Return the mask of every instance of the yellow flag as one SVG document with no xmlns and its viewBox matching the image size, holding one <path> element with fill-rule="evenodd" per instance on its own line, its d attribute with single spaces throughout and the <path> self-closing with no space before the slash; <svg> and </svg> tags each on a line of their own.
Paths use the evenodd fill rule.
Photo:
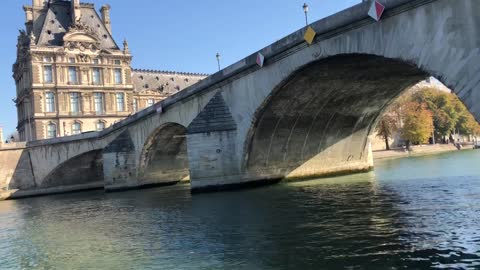
<svg viewBox="0 0 480 270">
<path fill-rule="evenodd" d="M 306 31 L 304 37 L 305 41 L 310 45 L 312 44 L 316 35 L 316 32 L 309 26 Z"/>
</svg>

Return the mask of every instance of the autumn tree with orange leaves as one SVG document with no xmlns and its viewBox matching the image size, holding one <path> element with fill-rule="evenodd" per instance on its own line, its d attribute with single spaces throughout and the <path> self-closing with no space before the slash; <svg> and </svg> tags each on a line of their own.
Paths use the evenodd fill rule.
<svg viewBox="0 0 480 270">
<path fill-rule="evenodd" d="M 401 134 L 402 138 L 406 140 L 407 148 L 409 148 L 411 143 L 416 144 L 420 144 L 427 143 L 431 137 L 434 129 L 433 120 L 433 115 L 431 111 L 427 109 L 426 104 L 422 103 L 418 103 L 413 101 L 409 101 L 403 105 L 403 119 L 404 123 L 401 130 Z"/>
</svg>

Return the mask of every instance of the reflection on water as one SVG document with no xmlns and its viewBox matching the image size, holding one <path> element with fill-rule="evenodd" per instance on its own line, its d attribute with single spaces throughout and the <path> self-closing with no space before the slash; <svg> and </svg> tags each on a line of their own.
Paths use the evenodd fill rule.
<svg viewBox="0 0 480 270">
<path fill-rule="evenodd" d="M 191 196 L 187 186 L 109 194 L 99 192 L 72 194 L 15 201 L 0 202 L 0 269 L 7 269 L 343 269 L 377 269 L 480 268 L 480 169 L 478 165 L 480 150 L 429 157 L 384 161 L 379 163 L 374 173 L 296 183 L 283 184 L 252 190 Z"/>
</svg>

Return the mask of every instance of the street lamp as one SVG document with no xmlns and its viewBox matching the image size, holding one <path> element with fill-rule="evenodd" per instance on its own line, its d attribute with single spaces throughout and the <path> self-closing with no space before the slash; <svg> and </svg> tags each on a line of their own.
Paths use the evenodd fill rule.
<svg viewBox="0 0 480 270">
<path fill-rule="evenodd" d="M 309 6 L 305 3 L 304 2 L 303 8 L 305 15 L 306 26 L 308 26 L 308 16 Z"/>
<path fill-rule="evenodd" d="M 219 53 L 217 53 L 216 56 L 218 67 L 219 72 L 221 69 L 220 63 L 220 59 L 221 57 Z"/>
</svg>

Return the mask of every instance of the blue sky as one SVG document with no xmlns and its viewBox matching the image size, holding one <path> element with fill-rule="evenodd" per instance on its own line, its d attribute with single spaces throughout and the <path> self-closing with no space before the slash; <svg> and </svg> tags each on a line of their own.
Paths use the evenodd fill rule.
<svg viewBox="0 0 480 270">
<path fill-rule="evenodd" d="M 137 68 L 212 73 L 218 70 L 215 55 L 218 51 L 222 56 L 222 67 L 227 66 L 270 44 L 305 25 L 302 7 L 304 0 L 243 0 L 239 1 L 225 0 L 134 0 L 84 0 L 96 5 L 97 10 L 104 4 L 109 3 L 112 8 L 112 30 L 117 43 L 121 44 L 126 37 L 134 58 L 132 67 Z M 16 55 L 16 41 L 19 29 L 24 29 L 24 14 L 22 6 L 26 4 L 31 5 L 31 0 L 2 0 L 2 15 L 0 19 L 2 38 L 0 45 L 0 83 L 2 94 L 0 101 L 0 124 L 6 134 L 13 132 L 16 126 L 16 109 L 12 101 L 15 97 L 15 86 L 11 71 Z M 361 2 L 360 0 L 316 0 L 307 2 L 310 7 L 309 17 L 312 22 Z"/>
</svg>

